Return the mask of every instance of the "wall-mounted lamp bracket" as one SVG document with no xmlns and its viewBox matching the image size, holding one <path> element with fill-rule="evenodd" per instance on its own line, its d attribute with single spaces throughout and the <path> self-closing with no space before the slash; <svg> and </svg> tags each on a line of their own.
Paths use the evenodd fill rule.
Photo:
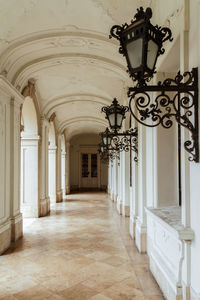
<svg viewBox="0 0 200 300">
<path fill-rule="evenodd" d="M 133 150 L 136 154 L 134 158 L 135 162 L 139 161 L 138 160 L 138 129 L 136 128 L 130 128 L 130 129 L 123 132 L 111 131 L 109 131 L 107 127 L 105 132 L 100 133 L 100 135 L 102 139 L 99 152 L 100 152 L 100 157 L 102 160 L 109 159 L 112 161 L 116 159 L 120 160 L 120 152 L 124 151 L 127 152 Z"/>
<path fill-rule="evenodd" d="M 121 133 L 116 133 L 118 134 L 113 135 L 112 139 L 111 144 L 112 149 L 115 149 L 115 151 L 120 152 L 124 151 L 127 152 L 133 150 L 135 153 L 134 161 L 137 162 L 138 160 L 138 132 L 137 128 L 132 128 L 128 130 Z"/>
<path fill-rule="evenodd" d="M 173 118 L 182 126 L 189 129 L 191 139 L 184 142 L 184 149 L 190 154 L 189 159 L 191 161 L 199 162 L 199 152 L 198 107 L 198 68 L 193 68 L 191 72 L 185 72 L 182 76 L 179 72 L 174 79 L 169 78 L 164 80 L 162 83 L 158 81 L 158 85 L 150 85 L 131 87 L 128 92 L 129 100 L 129 107 L 131 114 L 139 123 L 149 127 L 155 127 L 161 124 L 165 128 L 170 128 L 173 124 Z M 148 94 L 154 92 L 153 97 Z"/>
</svg>

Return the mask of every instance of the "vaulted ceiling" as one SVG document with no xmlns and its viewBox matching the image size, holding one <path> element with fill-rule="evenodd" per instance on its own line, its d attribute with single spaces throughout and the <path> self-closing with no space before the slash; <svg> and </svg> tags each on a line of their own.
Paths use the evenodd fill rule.
<svg viewBox="0 0 200 300">
<path fill-rule="evenodd" d="M 30 79 L 34 80 L 41 114 L 48 116 L 55 112 L 57 128 L 61 132 L 65 131 L 69 139 L 76 134 L 85 133 L 98 133 L 106 127 L 107 122 L 100 112 L 102 106 L 110 104 L 113 98 L 117 97 L 120 102 L 124 101 L 127 89 L 131 82 L 126 71 L 126 65 L 124 57 L 118 53 L 118 42 L 108 38 L 110 29 L 114 24 L 121 24 L 131 19 L 135 13 L 137 7 L 143 5 L 148 6 L 151 1 L 131 0 L 31 0 L 0 0 L 0 72 L 5 75 L 12 84 L 21 91 Z"/>
</svg>

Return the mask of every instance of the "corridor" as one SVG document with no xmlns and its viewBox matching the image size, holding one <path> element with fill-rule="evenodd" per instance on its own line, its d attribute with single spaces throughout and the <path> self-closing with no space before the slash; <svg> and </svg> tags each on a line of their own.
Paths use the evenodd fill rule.
<svg viewBox="0 0 200 300">
<path fill-rule="evenodd" d="M 121 218 L 116 212 L 114 205 L 106 193 L 92 193 L 72 194 L 66 198 L 64 202 L 53 205 L 50 216 L 37 219 L 24 219 L 24 237 L 13 245 L 5 254 L 0 257 L 0 299 L 12 300 L 16 299 L 25 300 L 29 299 L 54 300 L 70 299 L 81 300 L 87 299 L 96 300 L 122 299 L 149 300 L 159 300 L 164 299 L 156 283 L 148 270 L 148 259 L 146 255 L 139 254 L 128 234 L 128 219 Z"/>
</svg>

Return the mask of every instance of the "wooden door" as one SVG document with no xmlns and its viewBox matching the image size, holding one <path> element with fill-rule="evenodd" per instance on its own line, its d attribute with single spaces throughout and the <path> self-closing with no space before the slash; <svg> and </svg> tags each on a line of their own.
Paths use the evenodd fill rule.
<svg viewBox="0 0 200 300">
<path fill-rule="evenodd" d="M 98 179 L 99 175 L 98 168 L 98 157 L 97 153 L 81 153 L 81 187 L 84 188 L 97 188 L 98 186 Z"/>
</svg>

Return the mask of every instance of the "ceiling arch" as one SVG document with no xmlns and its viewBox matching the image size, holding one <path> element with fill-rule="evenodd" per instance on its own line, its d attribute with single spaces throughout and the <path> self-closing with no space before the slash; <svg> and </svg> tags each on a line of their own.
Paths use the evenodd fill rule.
<svg viewBox="0 0 200 300">
<path fill-rule="evenodd" d="M 77 102 L 85 103 L 90 102 L 101 105 L 101 106 L 106 105 L 110 105 L 111 100 L 110 98 L 102 97 L 97 95 L 91 94 L 65 94 L 67 95 L 63 95 L 57 98 L 54 98 L 48 102 L 46 106 L 44 106 L 42 113 L 48 117 L 57 109 L 60 107 L 63 107 L 64 105 L 74 103 L 74 101 Z"/>
<path fill-rule="evenodd" d="M 126 0 L 126 5 L 120 0 L 59 0 L 59 6 L 55 0 L 21 0 L 17 7 L 14 15 L 12 4 L 14 0 L 7 0 L 0 13 L 0 24 L 3 31 L 0 43 L 0 73 L 5 75 L 10 82 L 21 92 L 29 80 L 34 79 L 36 93 L 41 114 L 48 118 L 55 112 L 57 129 L 68 132 L 68 136 L 83 132 L 90 132 L 97 133 L 105 129 L 107 122 L 101 112 L 101 106 L 109 105 L 115 96 L 123 104 L 127 88 L 131 85 L 131 81 L 126 71 L 127 67 L 124 57 L 118 53 L 118 43 L 113 39 L 109 40 L 109 32 L 112 25 L 124 23 L 127 19 L 131 19 L 132 15 L 130 9 L 133 5 L 133 12 L 141 0 Z M 9 21 L 4 18 L 7 10 L 12 17 Z"/>
</svg>

